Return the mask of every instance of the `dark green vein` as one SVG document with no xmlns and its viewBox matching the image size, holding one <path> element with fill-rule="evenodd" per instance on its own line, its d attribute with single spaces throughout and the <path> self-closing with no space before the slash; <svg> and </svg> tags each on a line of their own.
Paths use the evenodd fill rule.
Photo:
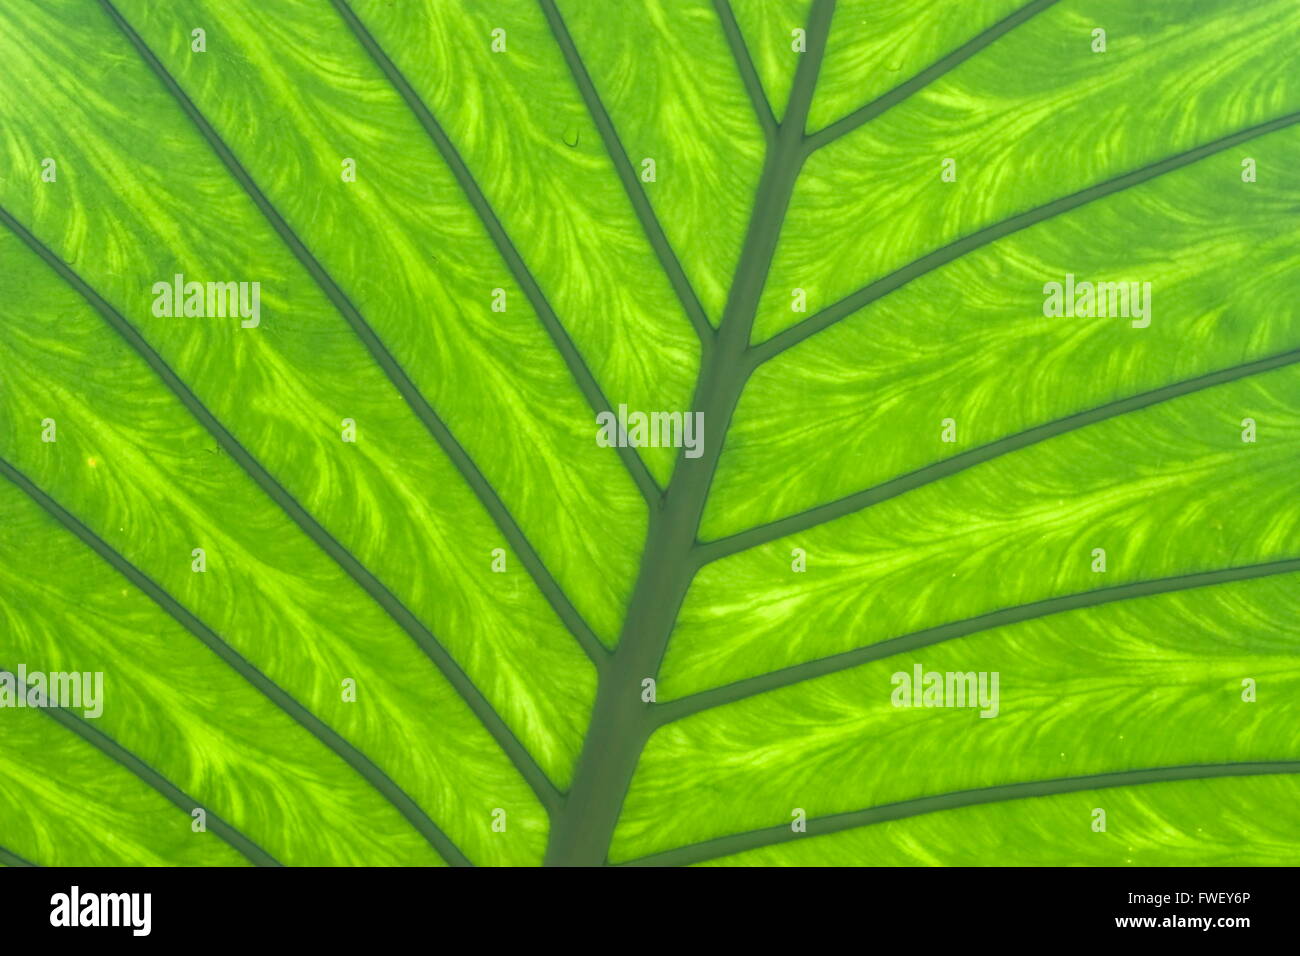
<svg viewBox="0 0 1300 956">
<path fill-rule="evenodd" d="M 743 34 L 736 20 L 728 0 L 713 0 L 713 4 L 738 72 L 769 146 L 774 143 L 778 129 L 777 121 L 745 42 Z"/>
<path fill-rule="evenodd" d="M 480 188 L 450 139 L 404 76 L 344 0 L 330 0 L 346 24 L 404 101 L 437 148 L 551 338 L 553 343 L 592 409 L 598 413 L 610 411 L 611 406 L 594 377 Z M 658 507 L 662 491 L 634 447 L 618 447 L 616 451 L 649 505 Z"/>
<path fill-rule="evenodd" d="M 16 485 L 64 527 L 95 552 L 269 700 L 301 725 L 383 795 L 450 865 L 470 866 L 467 858 L 408 795 L 372 761 L 252 664 L 165 590 L 8 462 L 0 458 L 0 473 Z"/>
<path fill-rule="evenodd" d="M 1239 144 L 1300 122 L 1299 111 L 1223 137 L 1009 218 L 950 243 L 873 282 L 809 318 L 754 347 L 752 355 L 756 365 L 769 360 L 919 277 L 973 251 L 1014 233 L 1091 202 L 1120 192 Z"/>
<path fill-rule="evenodd" d="M 128 40 L 189 117 L 216 154 L 365 345 L 368 352 L 463 477 L 492 518 L 553 609 L 591 659 L 599 666 L 607 654 L 602 644 L 559 586 L 493 487 L 366 320 L 258 186 L 206 118 L 136 32 L 108 0 L 100 1 Z"/>
<path fill-rule="evenodd" d="M 799 61 L 784 124 L 767 150 L 743 246 L 721 320 L 717 344 L 701 367 L 691 407 L 709 421 L 700 458 L 679 458 L 661 508 L 652 514 L 637 576 L 611 666 L 602 676 L 564 810 L 552 823 L 545 859 L 546 866 L 603 866 L 621 810 L 644 745 L 654 728 L 652 707 L 641 699 L 642 680 L 656 675 L 694 571 L 689 563 L 708 492 L 720 457 L 729 421 L 750 370 L 745 358 L 754 316 L 802 159 L 802 132 L 826 43 L 835 0 L 814 0 L 808 18 L 808 51 Z"/>
<path fill-rule="evenodd" d="M 1100 789 L 1227 777 L 1300 773 L 1300 761 L 1273 761 L 1266 762 L 1184 765 L 1034 781 L 955 792 L 903 801 L 851 812 L 809 819 L 804 833 L 794 833 L 788 824 L 721 837 L 619 864 L 626 866 L 677 866 L 693 864 L 742 852 L 910 817 L 971 806 Z"/>
<path fill-rule="evenodd" d="M 192 798 L 144 761 L 86 720 L 69 710 L 59 707 L 43 706 L 38 709 L 60 725 L 83 739 L 134 775 L 188 815 L 196 808 L 205 808 L 208 829 L 256 866 L 281 866 L 278 861 L 258 845 L 215 813 L 209 811 L 203 803 Z M 0 668 L 0 673 L 8 675 L 17 683 L 17 673 Z"/>
<path fill-rule="evenodd" d="M 1300 350 L 1294 350 L 1186 380 L 1058 419 L 970 450 L 851 495 L 727 537 L 703 543 L 696 547 L 696 563 L 700 566 L 837 519 L 1009 453 L 1104 420 L 1138 410 L 1210 387 L 1300 362 Z"/>
<path fill-rule="evenodd" d="M 654 706 L 655 722 L 658 726 L 719 706 L 874 661 L 983 631 L 1048 616 L 1125 600 L 1299 571 L 1300 557 L 1255 565 L 1192 573 L 1091 590 L 1001 609 L 974 617 L 933 627 L 841 653 L 808 661 Z"/>
<path fill-rule="evenodd" d="M 539 0 L 540 6 L 602 140 L 642 228 L 705 350 L 711 348 L 715 333 L 647 197 L 573 40 L 553 0 Z"/>
<path fill-rule="evenodd" d="M 1034 0 L 983 32 L 908 80 L 840 120 L 807 137 L 806 144 L 810 152 L 820 148 L 865 124 L 936 80 L 990 45 L 1017 26 L 1059 1 L 1057 0 Z"/>
<path fill-rule="evenodd" d="M 0 865 L 8 867 L 27 867 L 32 868 L 40 866 L 0 846 Z"/>
<path fill-rule="evenodd" d="M 415 616 L 383 584 L 301 506 L 224 427 L 133 326 L 74 271 L 2 207 L 0 219 L 73 288 L 74 288 L 149 365 L 179 400 L 251 478 L 285 513 L 403 628 L 434 663 L 498 743 L 549 811 L 560 803 L 559 792 L 459 665 Z"/>
</svg>

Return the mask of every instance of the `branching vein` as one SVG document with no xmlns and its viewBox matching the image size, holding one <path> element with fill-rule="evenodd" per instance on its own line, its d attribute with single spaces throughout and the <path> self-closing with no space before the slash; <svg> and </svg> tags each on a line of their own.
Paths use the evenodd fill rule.
<svg viewBox="0 0 1300 956">
<path fill-rule="evenodd" d="M 873 487 L 730 536 L 699 544 L 696 549 L 696 561 L 700 566 L 775 540 L 798 533 L 863 510 L 881 502 L 951 476 L 974 466 L 1072 431 L 1204 389 L 1300 362 L 1300 350 L 1293 350 L 1159 388 L 1055 420 L 953 456 Z"/>
<path fill-rule="evenodd" d="M 603 143 L 646 236 L 704 348 L 711 348 L 715 333 L 698 298 L 657 218 L 581 57 L 560 13 L 553 0 L 538 0 L 557 44 L 561 50 L 575 82 L 602 139 Z"/>
<path fill-rule="evenodd" d="M 591 659 L 599 665 L 605 654 L 603 646 L 561 589 L 492 486 L 366 320 L 258 186 L 212 126 L 131 25 L 118 13 L 109 0 L 101 0 L 110 16 L 175 99 L 237 181 L 351 327 L 410 408 L 453 463 L 501 531 L 553 609 Z"/>
<path fill-rule="evenodd" d="M 775 140 L 778 130 L 778 123 L 752 59 L 740 28 L 728 0 L 713 0 L 715 10 L 737 69 L 760 126 L 770 147 Z"/>
<path fill-rule="evenodd" d="M 660 725 L 749 697 L 902 653 L 987 630 L 1073 610 L 1158 594 L 1300 571 L 1300 558 L 1186 574 L 1075 593 L 1002 609 L 967 619 L 937 626 L 831 656 L 811 660 L 661 704 L 656 707 L 656 723 Z"/>
<path fill-rule="evenodd" d="M 808 819 L 805 833 L 794 833 L 788 824 L 721 837 L 631 861 L 621 865 L 642 866 L 683 866 L 756 849 L 914 816 L 971 806 L 1106 788 L 1224 777 L 1300 773 L 1300 761 L 1262 762 L 1175 766 L 1034 781 L 956 792 L 904 801 L 831 816 Z"/>
<path fill-rule="evenodd" d="M 598 413 L 610 411 L 612 407 L 571 339 L 456 148 L 424 102 L 344 0 L 330 0 L 348 26 L 405 102 L 437 148 L 535 311 L 592 409 Z M 661 491 L 636 449 L 626 445 L 616 450 L 650 507 L 657 507 L 661 498 Z"/>
<path fill-rule="evenodd" d="M 755 347 L 753 353 L 755 364 L 762 364 L 921 276 L 1009 235 L 1089 203 L 1143 183 L 1239 144 L 1300 122 L 1300 112 L 1295 112 L 1223 137 L 1011 217 L 952 242 L 875 281 L 827 308 Z"/>
<path fill-rule="evenodd" d="M 350 551 L 329 534 L 301 504 L 279 484 L 206 407 L 134 327 L 74 271 L 5 210 L 0 207 L 0 222 L 7 226 L 49 265 L 58 275 L 74 288 L 147 363 L 165 384 L 251 479 L 324 551 L 393 618 L 435 664 L 504 751 L 547 809 L 555 810 L 561 799 L 557 790 L 495 710 L 437 639 Z"/>
<path fill-rule="evenodd" d="M 983 32 L 913 77 L 838 121 L 809 136 L 806 141 L 807 149 L 811 152 L 823 147 L 872 120 L 892 107 L 935 81 L 990 45 L 1002 36 L 1057 2 L 1059 0 L 1035 0 Z"/>
<path fill-rule="evenodd" d="M 203 807 L 202 803 L 191 797 L 133 753 L 125 748 L 85 719 L 63 707 L 45 706 L 38 709 L 43 714 L 49 717 L 65 729 L 80 737 L 135 776 L 189 816 L 194 809 Z M 256 866 L 281 866 L 279 862 L 262 848 L 215 813 L 207 812 L 207 825 L 213 833 Z M 0 673 L 17 683 L 17 673 L 1 667 Z M 18 693 L 26 693 L 28 689 L 18 686 Z"/>
<path fill-rule="evenodd" d="M 246 659 L 170 594 L 9 463 L 0 458 L 0 472 L 64 527 L 108 563 L 264 696 L 308 731 L 369 783 L 392 804 L 450 865 L 470 865 L 463 854 L 410 797 L 372 761 Z M 166 791 L 140 772 L 141 762 L 127 763 L 120 754 L 97 744 L 105 752 L 119 760 L 166 795 Z M 76 725 L 65 724 L 94 743 L 100 738 L 87 736 L 81 728 L 94 728 L 68 713 Z M 188 799 L 187 812 L 200 804 Z"/>
</svg>

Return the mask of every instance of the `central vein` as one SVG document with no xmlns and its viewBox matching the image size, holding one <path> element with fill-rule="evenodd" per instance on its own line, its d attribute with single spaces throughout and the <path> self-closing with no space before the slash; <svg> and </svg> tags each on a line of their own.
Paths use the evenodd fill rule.
<svg viewBox="0 0 1300 956">
<path fill-rule="evenodd" d="M 833 14 L 834 0 L 815 0 L 807 29 L 807 52 L 801 56 L 786 114 L 769 143 L 744 244 L 718 331 L 705 351 L 692 409 L 707 422 L 703 453 L 697 458 L 680 457 L 671 481 L 656 509 L 652 510 L 641 565 L 616 651 L 602 672 L 586 738 L 564 806 L 552 821 L 546 865 L 605 865 L 621 809 L 643 749 L 658 722 L 653 705 L 642 701 L 642 681 L 656 676 L 683 601 L 697 567 L 697 535 L 708 494 L 735 408 L 754 365 L 748 340 L 793 189 L 809 148 L 803 133 Z"/>
</svg>

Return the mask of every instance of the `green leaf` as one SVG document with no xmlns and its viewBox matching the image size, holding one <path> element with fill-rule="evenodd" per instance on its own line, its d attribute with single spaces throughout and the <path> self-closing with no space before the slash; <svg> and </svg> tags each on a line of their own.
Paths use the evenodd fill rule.
<svg viewBox="0 0 1300 956">
<path fill-rule="evenodd" d="M 957 0 L 313 1 L 49 0 L 0 8 L 0 301 L 0 705 L 33 687 L 32 706 L 0 706 L 0 861 L 8 865 L 527 865 L 531 864 L 1180 865 L 1285 863 L 1300 849 L 1300 540 L 1299 75 L 1284 68 L 1300 35 L 1294 3 Z M 607 447 L 597 416 L 619 410 L 702 414 L 699 443 Z M 176 276 L 199 283 L 258 283 L 258 310 L 187 315 L 164 306 Z M 1134 300 L 1099 314 L 1050 314 L 1050 283 L 1138 283 Z M 102 675 L 101 707 L 63 697 L 44 675 Z M 957 675 L 927 702 L 926 674 Z"/>
</svg>

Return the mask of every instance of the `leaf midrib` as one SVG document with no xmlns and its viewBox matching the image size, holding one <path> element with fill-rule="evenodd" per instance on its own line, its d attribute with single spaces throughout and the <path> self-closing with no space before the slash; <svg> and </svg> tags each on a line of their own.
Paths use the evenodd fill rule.
<svg viewBox="0 0 1300 956">
<path fill-rule="evenodd" d="M 643 680 L 657 673 L 693 573 L 689 558 L 698 540 L 698 530 L 731 417 L 751 371 L 746 361 L 752 325 L 776 248 L 787 207 L 806 154 L 803 133 L 830 26 L 835 0 L 813 0 L 806 31 L 807 49 L 798 64 L 786 111 L 766 154 L 742 248 L 712 351 L 701 367 L 691 408 L 711 423 L 698 459 L 679 458 L 660 509 L 652 514 L 642 560 L 618 645 L 608 671 L 600 677 L 589 726 L 564 812 L 553 825 L 546 858 L 547 865 L 605 865 L 623 803 L 644 746 L 653 730 L 652 707 L 640 698 Z M 731 47 L 734 56 L 745 56 L 743 45 Z"/>
</svg>

